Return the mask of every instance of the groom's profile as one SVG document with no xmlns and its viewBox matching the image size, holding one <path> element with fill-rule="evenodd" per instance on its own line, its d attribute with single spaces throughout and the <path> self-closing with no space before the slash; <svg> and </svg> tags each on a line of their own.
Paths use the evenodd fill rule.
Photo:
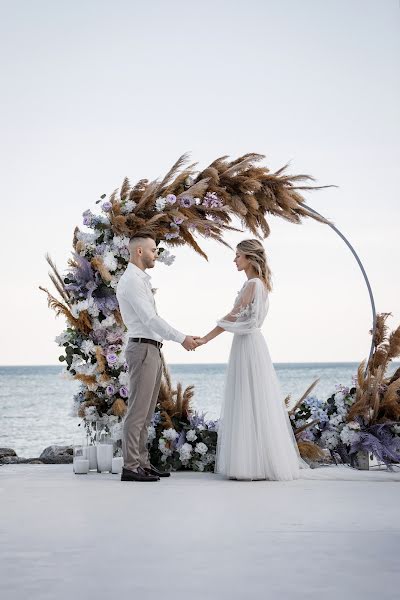
<svg viewBox="0 0 400 600">
<path fill-rule="evenodd" d="M 129 242 L 130 259 L 126 269 L 118 283 L 116 293 L 123 321 L 127 329 L 128 341 L 126 349 L 126 361 L 128 366 L 129 382 L 128 406 L 123 427 L 123 438 L 122 443 L 124 466 L 121 477 L 121 481 L 159 481 L 160 477 L 166 477 L 170 474 L 160 471 L 150 463 L 147 445 L 147 430 L 153 416 L 161 383 L 162 365 L 160 353 L 163 339 L 174 341 L 181 344 L 187 350 L 194 350 L 198 345 L 193 336 L 186 335 L 174 328 L 157 314 L 154 297 L 150 283 L 150 277 L 145 271 L 154 267 L 158 252 L 155 237 L 151 232 L 141 231 L 132 236 Z"/>
</svg>

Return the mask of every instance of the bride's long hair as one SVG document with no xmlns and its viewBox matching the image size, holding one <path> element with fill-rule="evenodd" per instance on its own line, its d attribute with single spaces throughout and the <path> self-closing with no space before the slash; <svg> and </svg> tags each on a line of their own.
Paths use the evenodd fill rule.
<svg viewBox="0 0 400 600">
<path fill-rule="evenodd" d="M 237 249 L 246 256 L 250 263 L 253 267 L 258 276 L 264 283 L 269 292 L 272 290 L 272 274 L 268 264 L 264 247 L 258 239 L 250 239 L 248 240 L 244 240 L 237 245 Z"/>
</svg>

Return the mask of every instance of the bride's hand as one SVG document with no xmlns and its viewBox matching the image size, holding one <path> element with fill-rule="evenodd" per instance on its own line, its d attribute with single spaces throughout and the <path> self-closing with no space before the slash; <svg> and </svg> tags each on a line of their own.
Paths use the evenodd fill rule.
<svg viewBox="0 0 400 600">
<path fill-rule="evenodd" d="M 196 337 L 194 338 L 198 346 L 205 345 L 207 342 L 207 340 L 203 337 Z"/>
</svg>

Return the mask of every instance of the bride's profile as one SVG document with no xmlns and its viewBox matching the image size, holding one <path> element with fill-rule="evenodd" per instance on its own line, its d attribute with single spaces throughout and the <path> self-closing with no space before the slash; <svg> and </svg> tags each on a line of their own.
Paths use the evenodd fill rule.
<svg viewBox="0 0 400 600">
<path fill-rule="evenodd" d="M 234 260 L 238 271 L 244 271 L 247 279 L 238 293 L 232 310 L 217 322 L 217 326 L 206 335 L 198 340 L 199 344 L 206 344 L 226 330 L 234 334 L 228 363 L 218 437 L 215 472 L 232 479 L 245 480 L 291 480 L 299 478 L 299 469 L 308 467 L 307 463 L 301 459 L 285 405 L 283 395 L 261 328 L 268 311 L 269 294 L 272 289 L 271 274 L 263 245 L 255 238 L 238 243 Z"/>
</svg>

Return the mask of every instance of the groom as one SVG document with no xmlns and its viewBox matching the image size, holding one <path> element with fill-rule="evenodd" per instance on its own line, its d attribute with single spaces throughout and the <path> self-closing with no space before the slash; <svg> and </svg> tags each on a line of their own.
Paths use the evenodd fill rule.
<svg viewBox="0 0 400 600">
<path fill-rule="evenodd" d="M 121 481 L 140 481 L 144 482 L 159 481 L 161 477 L 169 477 L 169 473 L 160 471 L 150 464 L 147 446 L 147 430 L 154 412 L 160 387 L 162 371 L 161 355 L 162 339 L 172 340 L 181 344 L 187 351 L 194 350 L 198 345 L 193 336 L 186 335 L 175 329 L 157 314 L 149 276 L 145 271 L 154 267 L 158 251 L 153 233 L 139 232 L 129 239 L 130 260 L 118 283 L 116 293 L 123 321 L 127 328 L 128 336 L 128 344 L 126 350 L 126 358 L 129 376 L 129 390 L 128 407 L 124 422 L 122 443 L 124 462 Z"/>
</svg>

